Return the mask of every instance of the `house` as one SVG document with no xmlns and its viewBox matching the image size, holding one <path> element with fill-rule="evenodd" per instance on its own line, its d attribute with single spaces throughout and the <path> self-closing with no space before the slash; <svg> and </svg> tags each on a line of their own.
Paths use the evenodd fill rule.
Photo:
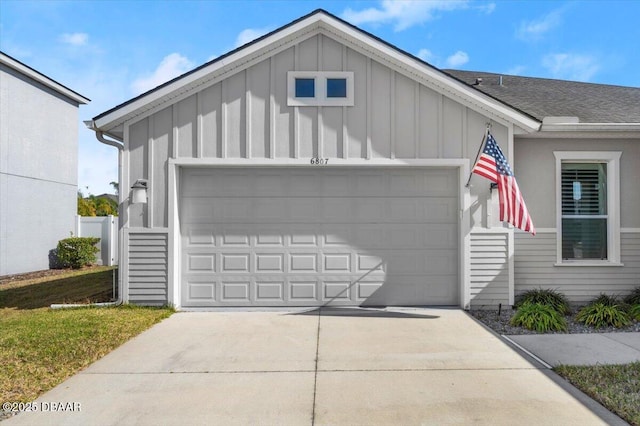
<svg viewBox="0 0 640 426">
<path fill-rule="evenodd" d="M 56 247 L 59 240 L 70 236 L 75 226 L 78 162 L 78 105 L 87 104 L 90 100 L 4 53 L 0 52 L 0 249 L 0 276 L 49 269 L 49 252 Z"/>
<path fill-rule="evenodd" d="M 512 304 L 516 293 L 539 286 L 559 289 L 578 302 L 604 291 L 622 293 L 640 284 L 640 190 L 640 136 L 639 89 L 469 73 L 444 72 L 320 9 L 100 115 L 87 123 L 100 141 L 120 149 L 121 287 L 124 301 L 145 304 L 172 304 L 180 308 L 223 306 L 422 305 L 452 305 L 468 309 Z M 488 127 L 513 167 L 539 233 L 535 237 L 499 222 L 497 194 L 486 180 L 476 175 L 465 185 Z M 535 91 L 554 84 L 554 103 L 547 108 L 545 93 Z M 596 93 L 611 106 L 578 98 Z"/>
</svg>

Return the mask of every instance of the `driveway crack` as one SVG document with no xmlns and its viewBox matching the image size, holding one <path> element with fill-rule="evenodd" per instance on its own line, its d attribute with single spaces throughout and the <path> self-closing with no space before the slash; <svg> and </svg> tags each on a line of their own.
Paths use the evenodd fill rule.
<svg viewBox="0 0 640 426">
<path fill-rule="evenodd" d="M 321 307 L 318 310 L 318 319 L 316 341 L 316 348 L 314 374 L 314 389 L 313 396 L 312 417 L 312 421 L 311 425 L 314 426 L 315 424 L 315 414 L 316 404 L 317 384 L 318 368 L 319 348 L 320 326 L 321 312 Z"/>
</svg>

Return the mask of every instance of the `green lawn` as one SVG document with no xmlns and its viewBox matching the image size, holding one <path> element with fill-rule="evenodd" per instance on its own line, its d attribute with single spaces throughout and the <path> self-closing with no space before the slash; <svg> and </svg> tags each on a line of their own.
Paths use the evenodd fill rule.
<svg viewBox="0 0 640 426">
<path fill-rule="evenodd" d="M 634 426 L 640 426 L 640 362 L 620 365 L 576 366 L 560 366 L 553 369 L 559 374 L 564 377 L 575 386 L 613 412 Z"/>
<path fill-rule="evenodd" d="M 98 359 L 139 333 L 172 314 L 173 310 L 166 308 L 146 308 L 130 306 L 103 308 L 86 308 L 55 310 L 48 308 L 51 303 L 81 303 L 110 301 L 112 289 L 112 272 L 110 268 L 96 267 L 79 271 L 69 271 L 56 275 L 27 280 L 1 281 L 0 287 L 0 363 L 2 370 L 0 377 L 0 402 L 29 402 Z"/>
</svg>

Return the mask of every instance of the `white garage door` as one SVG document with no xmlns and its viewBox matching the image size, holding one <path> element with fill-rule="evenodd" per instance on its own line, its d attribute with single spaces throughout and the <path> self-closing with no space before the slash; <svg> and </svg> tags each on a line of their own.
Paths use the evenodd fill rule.
<svg viewBox="0 0 640 426">
<path fill-rule="evenodd" d="M 379 169 L 341 169 L 317 166 L 317 168 L 261 169 L 184 169 L 181 178 L 181 240 L 182 302 L 184 307 L 213 306 L 426 305 L 458 305 L 458 175 L 456 169 L 435 168 Z"/>
</svg>

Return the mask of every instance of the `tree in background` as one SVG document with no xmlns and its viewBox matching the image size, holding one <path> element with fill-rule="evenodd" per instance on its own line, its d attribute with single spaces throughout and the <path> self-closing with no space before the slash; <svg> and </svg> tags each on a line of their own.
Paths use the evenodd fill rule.
<svg viewBox="0 0 640 426">
<path fill-rule="evenodd" d="M 101 196 L 97 197 L 93 195 L 89 195 L 88 197 L 84 197 L 83 193 L 79 189 L 77 200 L 77 214 L 81 216 L 106 216 L 111 215 L 118 216 L 118 203 L 112 199 L 105 196 Z"/>
<path fill-rule="evenodd" d="M 79 189 L 77 197 L 77 214 L 81 216 L 96 216 L 96 210 L 95 206 L 90 199 L 84 197 L 81 191 Z"/>
</svg>

